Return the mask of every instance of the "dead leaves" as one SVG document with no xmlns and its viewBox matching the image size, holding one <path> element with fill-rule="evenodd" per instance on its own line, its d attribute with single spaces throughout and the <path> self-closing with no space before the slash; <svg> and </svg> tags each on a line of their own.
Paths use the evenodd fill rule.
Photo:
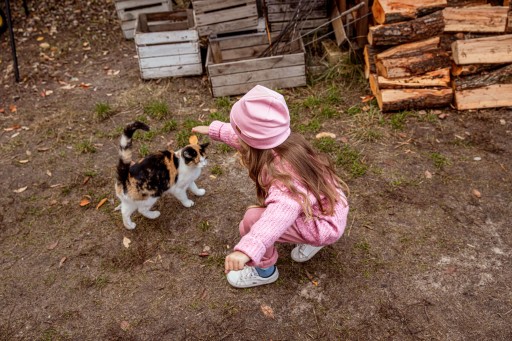
<svg viewBox="0 0 512 341">
<path fill-rule="evenodd" d="M 28 187 L 29 186 L 26 186 L 19 188 L 13 191 L 15 193 L 21 193 L 25 191 Z"/>
<path fill-rule="evenodd" d="M 273 310 L 270 306 L 262 304 L 260 307 L 260 309 L 265 317 L 272 319 L 275 319 L 274 311 Z"/>
<path fill-rule="evenodd" d="M 123 237 L 123 242 L 122 242 L 125 248 L 129 248 L 130 244 L 131 244 L 131 240 L 129 238 L 125 237 Z"/>
</svg>

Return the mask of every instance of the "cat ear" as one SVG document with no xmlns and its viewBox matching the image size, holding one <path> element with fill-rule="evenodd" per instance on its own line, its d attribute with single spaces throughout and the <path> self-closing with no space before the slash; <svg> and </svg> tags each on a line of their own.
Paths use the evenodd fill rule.
<svg viewBox="0 0 512 341">
<path fill-rule="evenodd" d="M 200 144 L 200 146 L 202 150 L 206 149 L 209 145 L 209 142 L 205 142 L 207 143 Z"/>
<path fill-rule="evenodd" d="M 198 143 L 198 139 L 196 135 L 191 135 L 189 138 L 189 143 L 193 145 L 199 144 Z"/>
</svg>

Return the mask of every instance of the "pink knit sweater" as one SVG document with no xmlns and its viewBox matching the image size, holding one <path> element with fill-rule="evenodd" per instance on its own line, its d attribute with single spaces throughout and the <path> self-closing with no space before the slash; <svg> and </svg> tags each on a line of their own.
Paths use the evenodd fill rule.
<svg viewBox="0 0 512 341">
<path fill-rule="evenodd" d="M 337 241 L 344 232 L 349 208 L 344 194 L 340 189 L 340 195 L 345 200 L 339 200 L 334 209 L 334 214 L 330 216 L 322 215 L 317 201 L 313 195 L 308 195 L 312 205 L 314 218 L 307 219 L 299 202 L 292 198 L 291 193 L 276 180 L 269 189 L 265 202 L 266 208 L 262 216 L 252 227 L 250 232 L 241 238 L 240 242 L 233 248 L 249 256 L 254 263 L 259 263 L 267 248 L 271 247 L 288 228 L 294 224 L 301 235 L 310 245 L 319 246 L 331 244 Z M 209 136 L 214 140 L 223 142 L 238 149 L 240 145 L 238 138 L 231 125 L 214 120 L 209 127 Z M 306 192 L 305 188 L 295 180 L 294 184 L 299 191 Z"/>
</svg>

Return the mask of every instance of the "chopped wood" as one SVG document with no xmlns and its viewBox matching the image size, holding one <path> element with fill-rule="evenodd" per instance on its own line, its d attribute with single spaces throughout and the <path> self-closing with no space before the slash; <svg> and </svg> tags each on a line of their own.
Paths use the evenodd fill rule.
<svg viewBox="0 0 512 341">
<path fill-rule="evenodd" d="M 378 53 L 376 57 L 380 59 L 406 57 L 410 55 L 415 55 L 419 53 L 435 50 L 439 47 L 440 37 L 435 37 L 421 41 L 404 44 L 394 47 L 388 49 L 383 52 Z"/>
<path fill-rule="evenodd" d="M 444 30 L 443 11 L 438 11 L 431 14 L 415 19 L 408 21 L 390 24 L 373 26 L 369 28 L 368 41 L 371 45 L 395 45 L 422 40 L 436 36 L 441 35 Z"/>
<path fill-rule="evenodd" d="M 506 33 L 512 33 L 512 3 L 511 3 L 508 14 L 507 19 L 507 26 L 505 30 Z"/>
<path fill-rule="evenodd" d="M 452 85 L 454 89 L 458 91 L 476 88 L 480 88 L 496 84 L 501 84 L 506 83 L 512 84 L 512 64 L 508 65 L 486 73 L 482 73 L 466 77 L 460 77 L 454 79 Z"/>
<path fill-rule="evenodd" d="M 512 63 L 512 34 L 507 35 L 498 35 L 493 37 L 472 39 L 468 40 L 461 40 L 457 41 L 452 44 L 452 56 L 455 63 L 459 65 L 476 64 L 489 64 Z"/>
<path fill-rule="evenodd" d="M 483 32 L 504 33 L 506 28 L 507 20 L 508 8 L 503 6 L 476 6 L 474 7 L 452 8 L 445 8 L 443 11 L 445 25 L 444 32 Z"/>
<path fill-rule="evenodd" d="M 449 106 L 453 98 L 453 90 L 450 88 L 445 88 L 441 89 L 381 89 L 376 96 L 379 107 L 383 112 L 396 111 L 411 109 L 421 109 L 439 107 L 445 107 Z"/>
<path fill-rule="evenodd" d="M 462 65 L 458 65 L 454 63 L 452 63 L 451 74 L 454 76 L 464 76 L 473 75 L 481 72 L 486 71 L 493 69 L 495 69 L 499 66 L 495 64 L 478 64 Z"/>
<path fill-rule="evenodd" d="M 487 0 L 447 0 L 448 6 L 449 7 L 461 7 L 474 6 L 483 5 L 487 4 Z"/>
<path fill-rule="evenodd" d="M 383 51 L 383 50 L 384 49 L 367 44 L 364 48 L 363 52 L 365 63 L 365 77 L 368 79 L 371 73 L 375 74 L 377 71 L 375 64 L 375 58 L 377 54 Z"/>
<path fill-rule="evenodd" d="M 392 89 L 415 88 L 442 87 L 450 87 L 450 68 L 444 68 L 442 69 L 436 70 L 428 72 L 422 75 L 409 77 L 399 78 L 395 78 L 391 79 L 381 76 L 377 76 L 377 82 L 380 89 Z"/>
<path fill-rule="evenodd" d="M 484 87 L 459 91 L 455 91 L 454 95 L 455 99 L 455 107 L 459 110 L 477 109 L 492 108 L 512 106 L 512 84 L 495 84 Z"/>
<path fill-rule="evenodd" d="M 413 0 L 374 0 L 372 8 L 372 13 L 375 21 L 379 24 L 391 23 L 409 20 L 424 16 L 442 9 L 447 6 L 447 0 L 425 0 L 421 1 Z"/>
</svg>

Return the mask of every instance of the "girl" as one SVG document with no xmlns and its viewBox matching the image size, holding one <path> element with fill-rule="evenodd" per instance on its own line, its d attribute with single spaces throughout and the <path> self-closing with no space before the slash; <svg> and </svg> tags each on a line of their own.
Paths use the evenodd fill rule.
<svg viewBox="0 0 512 341">
<path fill-rule="evenodd" d="M 342 189 L 343 182 L 336 174 L 331 162 L 326 156 L 317 154 L 306 140 L 300 135 L 291 132 L 289 111 L 283 96 L 263 86 L 257 85 L 234 104 L 230 111 L 230 124 L 214 121 L 208 126 L 197 126 L 191 130 L 196 133 L 207 134 L 214 140 L 224 142 L 240 151 L 242 164 L 247 168 L 251 179 L 255 182 L 257 196 L 260 206 L 248 208 L 239 226 L 241 237 L 233 252 L 225 258 L 225 271 L 229 283 L 236 288 L 246 288 L 275 282 L 278 277 L 278 271 L 275 265 L 278 257 L 274 242 L 281 242 L 298 244 L 291 252 L 292 260 L 299 262 L 309 261 L 323 246 L 336 242 L 344 232 L 348 211 L 348 204 Z"/>
</svg>

